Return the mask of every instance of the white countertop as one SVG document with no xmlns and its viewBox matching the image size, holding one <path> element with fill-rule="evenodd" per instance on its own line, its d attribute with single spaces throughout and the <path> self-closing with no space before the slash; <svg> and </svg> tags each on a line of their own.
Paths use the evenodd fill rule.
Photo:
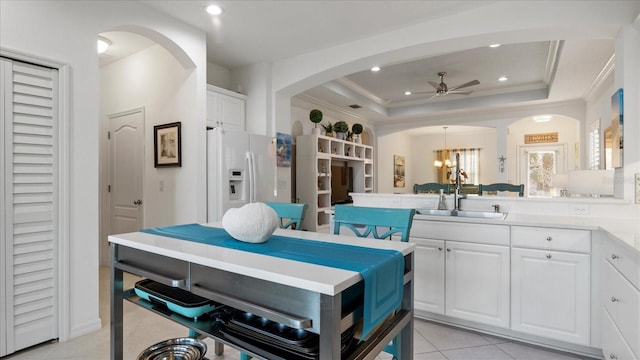
<svg viewBox="0 0 640 360">
<path fill-rule="evenodd" d="M 109 236 L 109 241 L 113 243 L 218 269 L 329 295 L 335 295 L 361 280 L 361 275 L 357 272 L 253 253 L 189 241 L 182 240 L 139 232 L 134 232 Z M 358 246 L 381 249 L 397 250 L 406 255 L 414 251 L 415 245 L 396 241 L 386 241 L 311 232 L 276 229 L 275 235 Z M 202 224 L 207 226 L 220 227 L 220 224 Z"/>
<path fill-rule="evenodd" d="M 428 220 L 450 222 L 458 222 L 549 227 L 572 229 L 601 230 L 640 253 L 640 208 L 626 200 L 610 198 L 528 198 L 493 196 L 468 196 L 463 205 L 464 210 L 476 210 L 491 211 L 491 204 L 498 204 L 507 214 L 506 218 L 497 220 L 492 219 L 423 215 L 417 214 L 415 220 Z M 390 194 L 350 193 L 354 201 L 354 205 L 361 206 L 374 206 L 412 208 L 425 208 L 432 209 L 437 206 L 438 195 L 426 194 Z M 587 215 L 569 215 L 572 211 L 572 207 L 587 209 Z M 449 195 L 447 207 L 451 208 L 453 196 Z"/>
</svg>

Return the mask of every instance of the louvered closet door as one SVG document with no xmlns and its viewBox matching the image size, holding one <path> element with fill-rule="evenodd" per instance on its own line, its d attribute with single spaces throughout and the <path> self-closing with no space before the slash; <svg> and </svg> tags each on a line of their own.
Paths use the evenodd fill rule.
<svg viewBox="0 0 640 360">
<path fill-rule="evenodd" d="M 2 302 L 4 317 L 0 323 L 4 337 L 4 349 L 0 348 L 0 356 L 58 337 L 57 296 L 57 254 L 56 221 L 58 200 L 56 196 L 57 178 L 56 134 L 57 130 L 57 71 L 2 58 L 3 119 L 2 124 L 3 130 L 3 185 L 1 189 L 3 209 L 2 238 Z"/>
</svg>

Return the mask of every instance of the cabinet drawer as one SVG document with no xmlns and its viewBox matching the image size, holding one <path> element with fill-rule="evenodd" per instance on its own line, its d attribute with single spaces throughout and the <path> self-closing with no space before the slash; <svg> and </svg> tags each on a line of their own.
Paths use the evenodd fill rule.
<svg viewBox="0 0 640 360">
<path fill-rule="evenodd" d="M 602 332 L 603 334 L 603 354 L 605 359 L 632 360 L 637 360 L 633 353 L 622 337 L 618 329 L 609 315 L 606 310 L 604 311 L 603 318 Z"/>
<path fill-rule="evenodd" d="M 590 253 L 591 249 L 591 232 L 588 230 L 576 230 L 540 227 L 511 226 L 511 242 L 512 246 L 551 250 L 568 251 L 586 253 Z"/>
<path fill-rule="evenodd" d="M 499 245 L 509 245 L 509 226 L 501 225 L 493 225 L 449 222 L 424 221 L 414 221 L 411 230 L 411 237 L 417 237 L 431 239 L 448 240 Z"/>
<path fill-rule="evenodd" d="M 620 331 L 623 337 L 629 345 L 636 355 L 640 355 L 640 292 L 636 289 L 609 263 L 605 261 L 603 290 L 604 295 L 603 302 L 605 308 Z"/>
<path fill-rule="evenodd" d="M 640 289 L 640 254 L 624 244 L 620 243 L 620 240 L 609 237 L 605 242 L 604 249 L 604 253 L 607 260 L 626 278 L 630 281 L 632 285 L 638 289 Z"/>
</svg>

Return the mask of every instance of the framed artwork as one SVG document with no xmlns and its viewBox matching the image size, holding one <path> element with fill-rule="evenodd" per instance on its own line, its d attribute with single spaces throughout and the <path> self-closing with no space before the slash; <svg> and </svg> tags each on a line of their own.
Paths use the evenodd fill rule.
<svg viewBox="0 0 640 360">
<path fill-rule="evenodd" d="M 405 187 L 405 156 L 394 155 L 394 188 L 401 188 Z"/>
<path fill-rule="evenodd" d="M 181 122 L 175 122 L 166 124 L 154 126 L 154 167 L 181 167 Z"/>
<path fill-rule="evenodd" d="M 277 167 L 291 167 L 292 147 L 292 136 L 288 134 L 280 133 L 276 133 L 276 149 Z"/>
</svg>

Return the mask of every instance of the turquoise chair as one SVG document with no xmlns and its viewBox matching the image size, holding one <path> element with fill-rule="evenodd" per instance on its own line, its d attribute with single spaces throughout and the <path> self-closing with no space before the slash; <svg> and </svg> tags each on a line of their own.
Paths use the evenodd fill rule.
<svg viewBox="0 0 640 360">
<path fill-rule="evenodd" d="M 270 202 L 266 202 L 267 205 L 273 208 L 276 212 L 279 218 L 279 228 L 286 229 L 292 227 L 297 230 L 302 230 L 302 223 L 307 206 L 306 204 L 300 203 L 292 203 Z"/>
<path fill-rule="evenodd" d="M 336 205 L 334 215 L 334 225 L 333 234 L 340 234 L 340 227 L 346 227 L 359 237 L 367 237 L 371 235 L 376 239 L 384 239 L 389 237 L 393 234 L 399 234 L 401 241 L 406 242 L 409 240 L 412 223 L 415 213 L 415 209 L 395 209 L 385 208 L 363 207 L 343 205 Z M 395 360 L 398 358 L 399 345 L 399 340 L 397 336 L 385 347 L 384 352 L 391 354 Z M 378 228 L 383 228 L 382 233 L 378 233 Z"/>
<path fill-rule="evenodd" d="M 445 194 L 450 194 L 450 190 L 451 186 L 450 184 L 440 183 L 425 183 L 423 184 L 414 184 L 413 189 L 414 194 L 425 193 L 438 193 L 442 189 Z"/>
<path fill-rule="evenodd" d="M 478 195 L 481 196 L 484 194 L 482 192 L 497 191 L 517 192 L 519 197 L 524 197 L 524 184 L 516 185 L 505 183 L 495 183 L 491 184 L 484 185 L 482 184 L 478 185 Z"/>
</svg>

